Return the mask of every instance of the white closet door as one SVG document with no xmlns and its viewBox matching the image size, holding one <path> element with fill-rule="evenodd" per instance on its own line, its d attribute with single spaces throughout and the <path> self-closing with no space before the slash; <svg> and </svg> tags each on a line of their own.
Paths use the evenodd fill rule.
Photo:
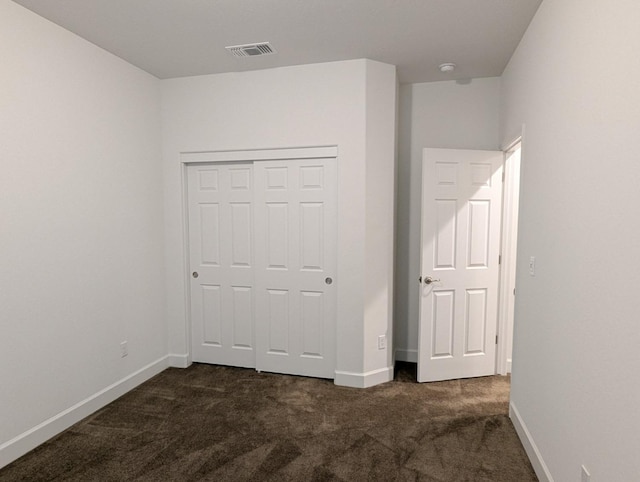
<svg viewBox="0 0 640 482">
<path fill-rule="evenodd" d="M 189 224 L 190 254 L 192 341 L 192 357 L 194 361 L 255 368 L 254 334 L 254 271 L 253 165 L 240 163 L 230 164 L 193 165 L 188 167 Z"/>
<path fill-rule="evenodd" d="M 336 182 L 336 159 L 255 162 L 255 219 L 256 247 L 255 260 L 256 298 L 256 366 L 259 370 L 328 378 L 334 378 L 335 367 L 336 257 L 337 230 Z"/>
</svg>

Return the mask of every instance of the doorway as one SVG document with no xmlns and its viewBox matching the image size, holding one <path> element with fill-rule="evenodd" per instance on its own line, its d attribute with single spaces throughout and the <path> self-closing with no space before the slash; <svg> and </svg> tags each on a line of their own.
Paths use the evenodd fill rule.
<svg viewBox="0 0 640 482">
<path fill-rule="evenodd" d="M 505 151 L 479 151 L 448 149 L 423 149 L 422 218 L 418 381 L 433 381 L 501 374 L 505 375 L 511 371 L 516 254 L 520 156 L 521 147 L 519 141 Z"/>
<path fill-rule="evenodd" d="M 335 157 L 279 159 L 251 159 L 245 157 L 229 162 L 199 162 L 186 165 L 188 263 L 191 353 L 193 361 L 253 368 L 264 371 L 328 378 L 334 378 L 336 341 L 336 287 L 333 283 L 336 269 L 337 245 L 337 166 Z"/>
<path fill-rule="evenodd" d="M 516 273 L 519 205 L 520 173 L 522 146 L 521 139 L 517 139 L 505 152 L 503 195 L 502 231 L 501 243 L 502 258 L 500 284 L 500 297 L 498 327 L 498 348 L 496 366 L 496 372 L 501 375 L 506 375 L 511 372 L 512 365 L 513 343 L 514 313 L 516 290 Z"/>
</svg>

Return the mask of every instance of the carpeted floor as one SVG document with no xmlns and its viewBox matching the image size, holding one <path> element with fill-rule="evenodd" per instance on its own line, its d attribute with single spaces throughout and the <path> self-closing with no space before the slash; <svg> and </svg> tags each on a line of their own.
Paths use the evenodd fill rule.
<svg viewBox="0 0 640 482">
<path fill-rule="evenodd" d="M 332 381 L 262 373 L 244 369 L 196 364 L 187 369 L 170 368 L 0 471 L 0 481 L 37 481 L 54 480 L 99 481 L 414 481 L 524 482 L 537 480 L 508 416 L 509 379 L 500 376 L 426 384 L 415 383 L 415 364 L 399 364 L 394 382 L 362 390 L 334 386 Z"/>
</svg>

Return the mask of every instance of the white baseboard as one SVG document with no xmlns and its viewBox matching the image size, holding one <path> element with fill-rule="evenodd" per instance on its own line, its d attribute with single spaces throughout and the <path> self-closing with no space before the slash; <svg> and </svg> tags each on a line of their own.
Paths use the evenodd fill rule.
<svg viewBox="0 0 640 482">
<path fill-rule="evenodd" d="M 161 372 L 169 366 L 168 362 L 169 356 L 165 356 L 155 361 L 76 404 L 12 439 L 0 445 L 0 469 L 71 426 L 84 418 L 110 403 L 147 380 Z"/>
<path fill-rule="evenodd" d="M 188 368 L 192 363 L 190 358 L 188 354 L 168 354 L 168 366 L 176 368 Z"/>
<path fill-rule="evenodd" d="M 418 361 L 418 350 L 414 349 L 395 349 L 395 360 L 398 361 L 417 363 Z"/>
<path fill-rule="evenodd" d="M 384 368 L 363 373 L 336 371 L 334 382 L 336 385 L 356 388 L 366 388 L 393 380 L 394 371 L 393 367 L 386 367 Z"/>
<path fill-rule="evenodd" d="M 543 459 L 531 435 L 513 402 L 510 403 L 509 414 L 510 418 L 523 445 L 536 474 L 541 482 L 554 482 L 550 472 Z"/>
</svg>

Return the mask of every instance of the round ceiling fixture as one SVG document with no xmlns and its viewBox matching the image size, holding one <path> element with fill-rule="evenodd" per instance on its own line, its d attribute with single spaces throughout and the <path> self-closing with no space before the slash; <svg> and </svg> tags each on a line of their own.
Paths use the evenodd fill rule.
<svg viewBox="0 0 640 482">
<path fill-rule="evenodd" d="M 456 68 L 456 64 L 454 63 L 444 63 L 439 65 L 439 70 L 443 73 L 447 73 L 451 72 Z"/>
</svg>

